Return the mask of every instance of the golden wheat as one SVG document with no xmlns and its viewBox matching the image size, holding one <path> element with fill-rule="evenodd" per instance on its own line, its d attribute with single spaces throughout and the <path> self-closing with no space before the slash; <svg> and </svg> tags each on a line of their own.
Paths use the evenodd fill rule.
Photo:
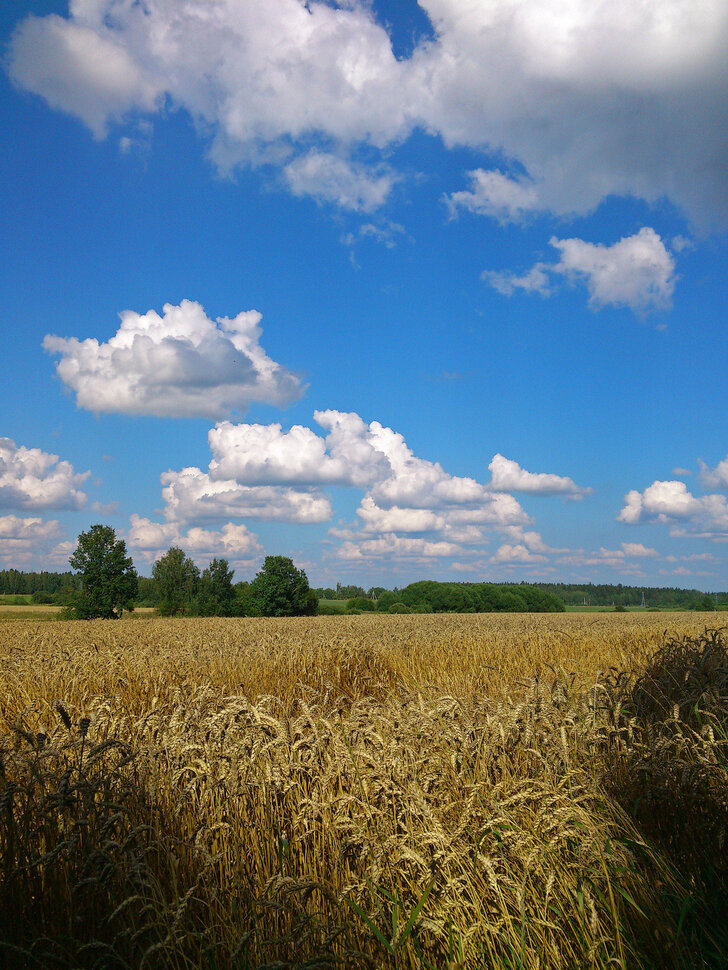
<svg viewBox="0 0 728 970">
<path fill-rule="evenodd" d="M 670 790 L 677 762 L 720 804 L 724 744 L 718 719 L 695 726 L 678 718 L 680 738 L 634 713 L 635 680 L 666 636 L 697 635 L 708 617 L 684 614 L 562 615 L 327 617 L 292 620 L 156 620 L 0 626 L 0 829 L 3 857 L 0 957 L 17 966 L 263 967 L 270 966 L 524 967 L 693 966 L 698 936 L 703 954 L 720 947 L 690 914 L 691 896 L 662 841 L 650 842 L 628 812 L 636 770 L 650 770 L 650 792 Z M 719 841 L 722 821 L 716 808 L 709 831 Z"/>
</svg>

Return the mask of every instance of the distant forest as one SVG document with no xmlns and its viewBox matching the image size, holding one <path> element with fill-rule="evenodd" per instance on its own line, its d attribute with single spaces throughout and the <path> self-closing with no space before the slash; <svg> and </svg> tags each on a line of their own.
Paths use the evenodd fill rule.
<svg viewBox="0 0 728 970">
<path fill-rule="evenodd" d="M 374 602 L 366 606 L 361 602 L 350 605 L 366 609 L 375 605 L 391 607 L 396 602 L 415 608 L 426 604 L 435 609 L 476 610 L 505 608 L 497 600 L 503 599 L 504 604 L 516 595 L 528 603 L 527 608 L 554 609 L 554 603 L 530 603 L 534 596 L 525 590 L 537 590 L 554 597 L 567 606 L 607 607 L 612 606 L 656 608 L 685 609 L 707 604 L 707 596 L 716 607 L 728 608 L 728 592 L 706 593 L 702 590 L 671 587 L 651 587 L 599 584 L 533 583 L 487 583 L 416 583 L 402 589 L 379 587 L 364 588 L 357 585 L 338 585 L 334 588 L 318 588 L 314 590 L 320 600 L 365 600 Z M 70 572 L 26 572 L 14 569 L 0 570 L 0 596 L 32 596 L 34 602 L 65 604 L 80 587 L 80 577 Z M 154 579 L 140 576 L 137 605 L 157 606 L 158 597 Z M 499 589 L 503 595 L 493 597 Z"/>
<path fill-rule="evenodd" d="M 22 595 L 43 594 L 53 597 L 69 595 L 81 588 L 80 577 L 75 576 L 71 571 L 61 572 L 25 572 L 14 569 L 0 570 L 0 594 L 6 595 Z"/>
<path fill-rule="evenodd" d="M 645 608 L 672 608 L 677 609 L 694 608 L 698 605 L 707 605 L 707 596 L 714 606 L 728 607 L 728 592 L 706 593 L 702 590 L 672 587 L 658 587 L 594 584 L 538 583 L 488 583 L 489 587 L 517 593 L 520 587 L 533 587 L 556 597 L 567 606 L 611 606 L 638 607 L 644 604 Z M 406 592 L 395 587 L 391 592 L 382 587 L 373 587 L 366 590 L 359 586 L 337 584 L 337 588 L 319 588 L 315 591 L 321 600 L 349 600 L 358 597 L 379 600 L 384 593 L 392 592 L 400 598 L 407 599 Z M 451 587 L 455 586 L 466 589 L 483 585 L 472 583 L 436 584 Z M 422 585 L 413 583 L 408 589 Z"/>
<path fill-rule="evenodd" d="M 599 584 L 534 583 L 539 589 L 556 595 L 568 606 L 638 606 L 643 605 L 647 608 L 673 608 L 677 609 L 689 607 L 709 596 L 715 606 L 728 606 L 728 592 L 708 593 L 695 589 L 686 589 L 674 587 L 651 587 Z"/>
</svg>

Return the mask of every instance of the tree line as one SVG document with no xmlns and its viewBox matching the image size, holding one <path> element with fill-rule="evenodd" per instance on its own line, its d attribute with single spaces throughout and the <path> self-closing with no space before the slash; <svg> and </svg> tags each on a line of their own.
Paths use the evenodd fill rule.
<svg viewBox="0 0 728 970">
<path fill-rule="evenodd" d="M 414 612 L 427 613 L 552 612 L 563 612 L 565 608 L 563 603 L 558 597 L 529 585 L 442 582 L 430 581 L 418 581 L 398 590 L 382 590 L 375 600 L 356 597 L 346 605 L 355 609 L 394 613 Z"/>
<path fill-rule="evenodd" d="M 159 614 L 167 616 L 294 616 L 315 614 L 319 599 L 309 586 L 306 574 L 285 556 L 268 556 L 253 582 L 233 583 L 234 571 L 224 558 L 214 558 L 202 572 L 180 547 L 173 546 L 153 564 L 151 580 L 139 576 L 123 540 L 117 538 L 113 527 L 97 524 L 79 535 L 76 547 L 68 562 L 76 573 L 70 574 L 71 582 L 48 583 L 48 573 L 25 574 L 22 588 L 15 570 L 4 571 L 0 578 L 9 580 L 10 595 L 19 595 L 17 589 L 30 590 L 32 597 L 43 596 L 64 606 L 66 617 L 76 619 L 115 618 L 143 603 L 153 606 Z"/>
<path fill-rule="evenodd" d="M 705 594 L 700 591 L 672 587 L 654 588 L 604 584 L 415 582 L 401 589 L 351 585 L 311 590 L 304 570 L 298 569 L 290 558 L 269 555 L 253 581 L 233 583 L 234 572 L 225 558 L 215 558 L 202 571 L 180 547 L 173 546 L 153 564 L 151 579 L 138 575 L 124 543 L 109 526 L 95 525 L 78 537 L 77 546 L 69 560 L 74 572 L 0 570 L 0 596 L 29 596 L 37 603 L 56 603 L 65 607 L 69 618 L 116 617 L 136 606 L 151 607 L 164 616 L 292 616 L 348 612 L 428 613 L 433 612 L 561 612 L 568 605 L 613 606 L 618 609 L 644 604 L 647 608 L 712 609 L 728 605 L 728 593 Z"/>
<path fill-rule="evenodd" d="M 617 606 L 640 606 L 644 604 L 645 608 L 708 609 L 728 605 L 728 592 L 708 593 L 695 589 L 672 587 L 648 587 L 628 586 L 620 584 L 596 584 L 536 583 L 538 588 L 558 596 L 566 605 Z"/>
<path fill-rule="evenodd" d="M 226 559 L 214 558 L 202 572 L 180 547 L 173 547 L 153 565 L 152 574 L 154 606 L 160 615 L 225 616 L 289 616 L 312 615 L 316 613 L 318 598 L 309 586 L 305 571 L 296 567 L 291 559 L 281 556 L 267 556 L 263 566 L 252 582 L 232 582 L 234 572 Z"/>
</svg>

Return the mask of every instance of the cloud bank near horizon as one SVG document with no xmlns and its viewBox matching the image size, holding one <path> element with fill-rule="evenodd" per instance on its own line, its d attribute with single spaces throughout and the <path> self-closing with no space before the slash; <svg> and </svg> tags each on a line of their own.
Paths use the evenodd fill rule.
<svg viewBox="0 0 728 970">
<path fill-rule="evenodd" d="M 367 423 L 356 413 L 320 409 L 313 416 L 325 435 L 299 424 L 285 431 L 279 422 L 268 425 L 220 422 L 207 433 L 212 458 L 206 471 L 193 466 L 161 475 L 165 523 L 158 523 L 136 516 L 129 540 L 144 552 L 160 550 L 165 536 L 182 536 L 182 529 L 202 520 L 217 523 L 241 518 L 311 524 L 330 521 L 334 515 L 328 492 L 332 487 L 355 488 L 362 491 L 354 525 L 328 529 L 337 558 L 350 562 L 388 557 L 407 560 L 472 555 L 496 534 L 515 538 L 534 555 L 549 550 L 538 533 L 524 530 L 533 521 L 510 492 L 581 498 L 592 492 L 567 477 L 546 473 L 532 473 L 499 454 L 491 461 L 492 482 L 482 483 L 473 478 L 448 474 L 440 463 L 415 456 L 402 435 L 376 421 Z"/>
</svg>

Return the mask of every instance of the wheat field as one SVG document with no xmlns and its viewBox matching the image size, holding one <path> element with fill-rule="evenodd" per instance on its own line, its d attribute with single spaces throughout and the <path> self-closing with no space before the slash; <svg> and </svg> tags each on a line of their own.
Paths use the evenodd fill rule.
<svg viewBox="0 0 728 970">
<path fill-rule="evenodd" d="M 368 967 L 427 968 L 722 967 L 728 959 L 726 888 L 728 655 L 714 614 L 614 614 L 350 616 L 271 620 L 139 619 L 66 623 L 17 621 L 0 628 L 0 966 L 78 968 L 209 968 Z"/>
</svg>

